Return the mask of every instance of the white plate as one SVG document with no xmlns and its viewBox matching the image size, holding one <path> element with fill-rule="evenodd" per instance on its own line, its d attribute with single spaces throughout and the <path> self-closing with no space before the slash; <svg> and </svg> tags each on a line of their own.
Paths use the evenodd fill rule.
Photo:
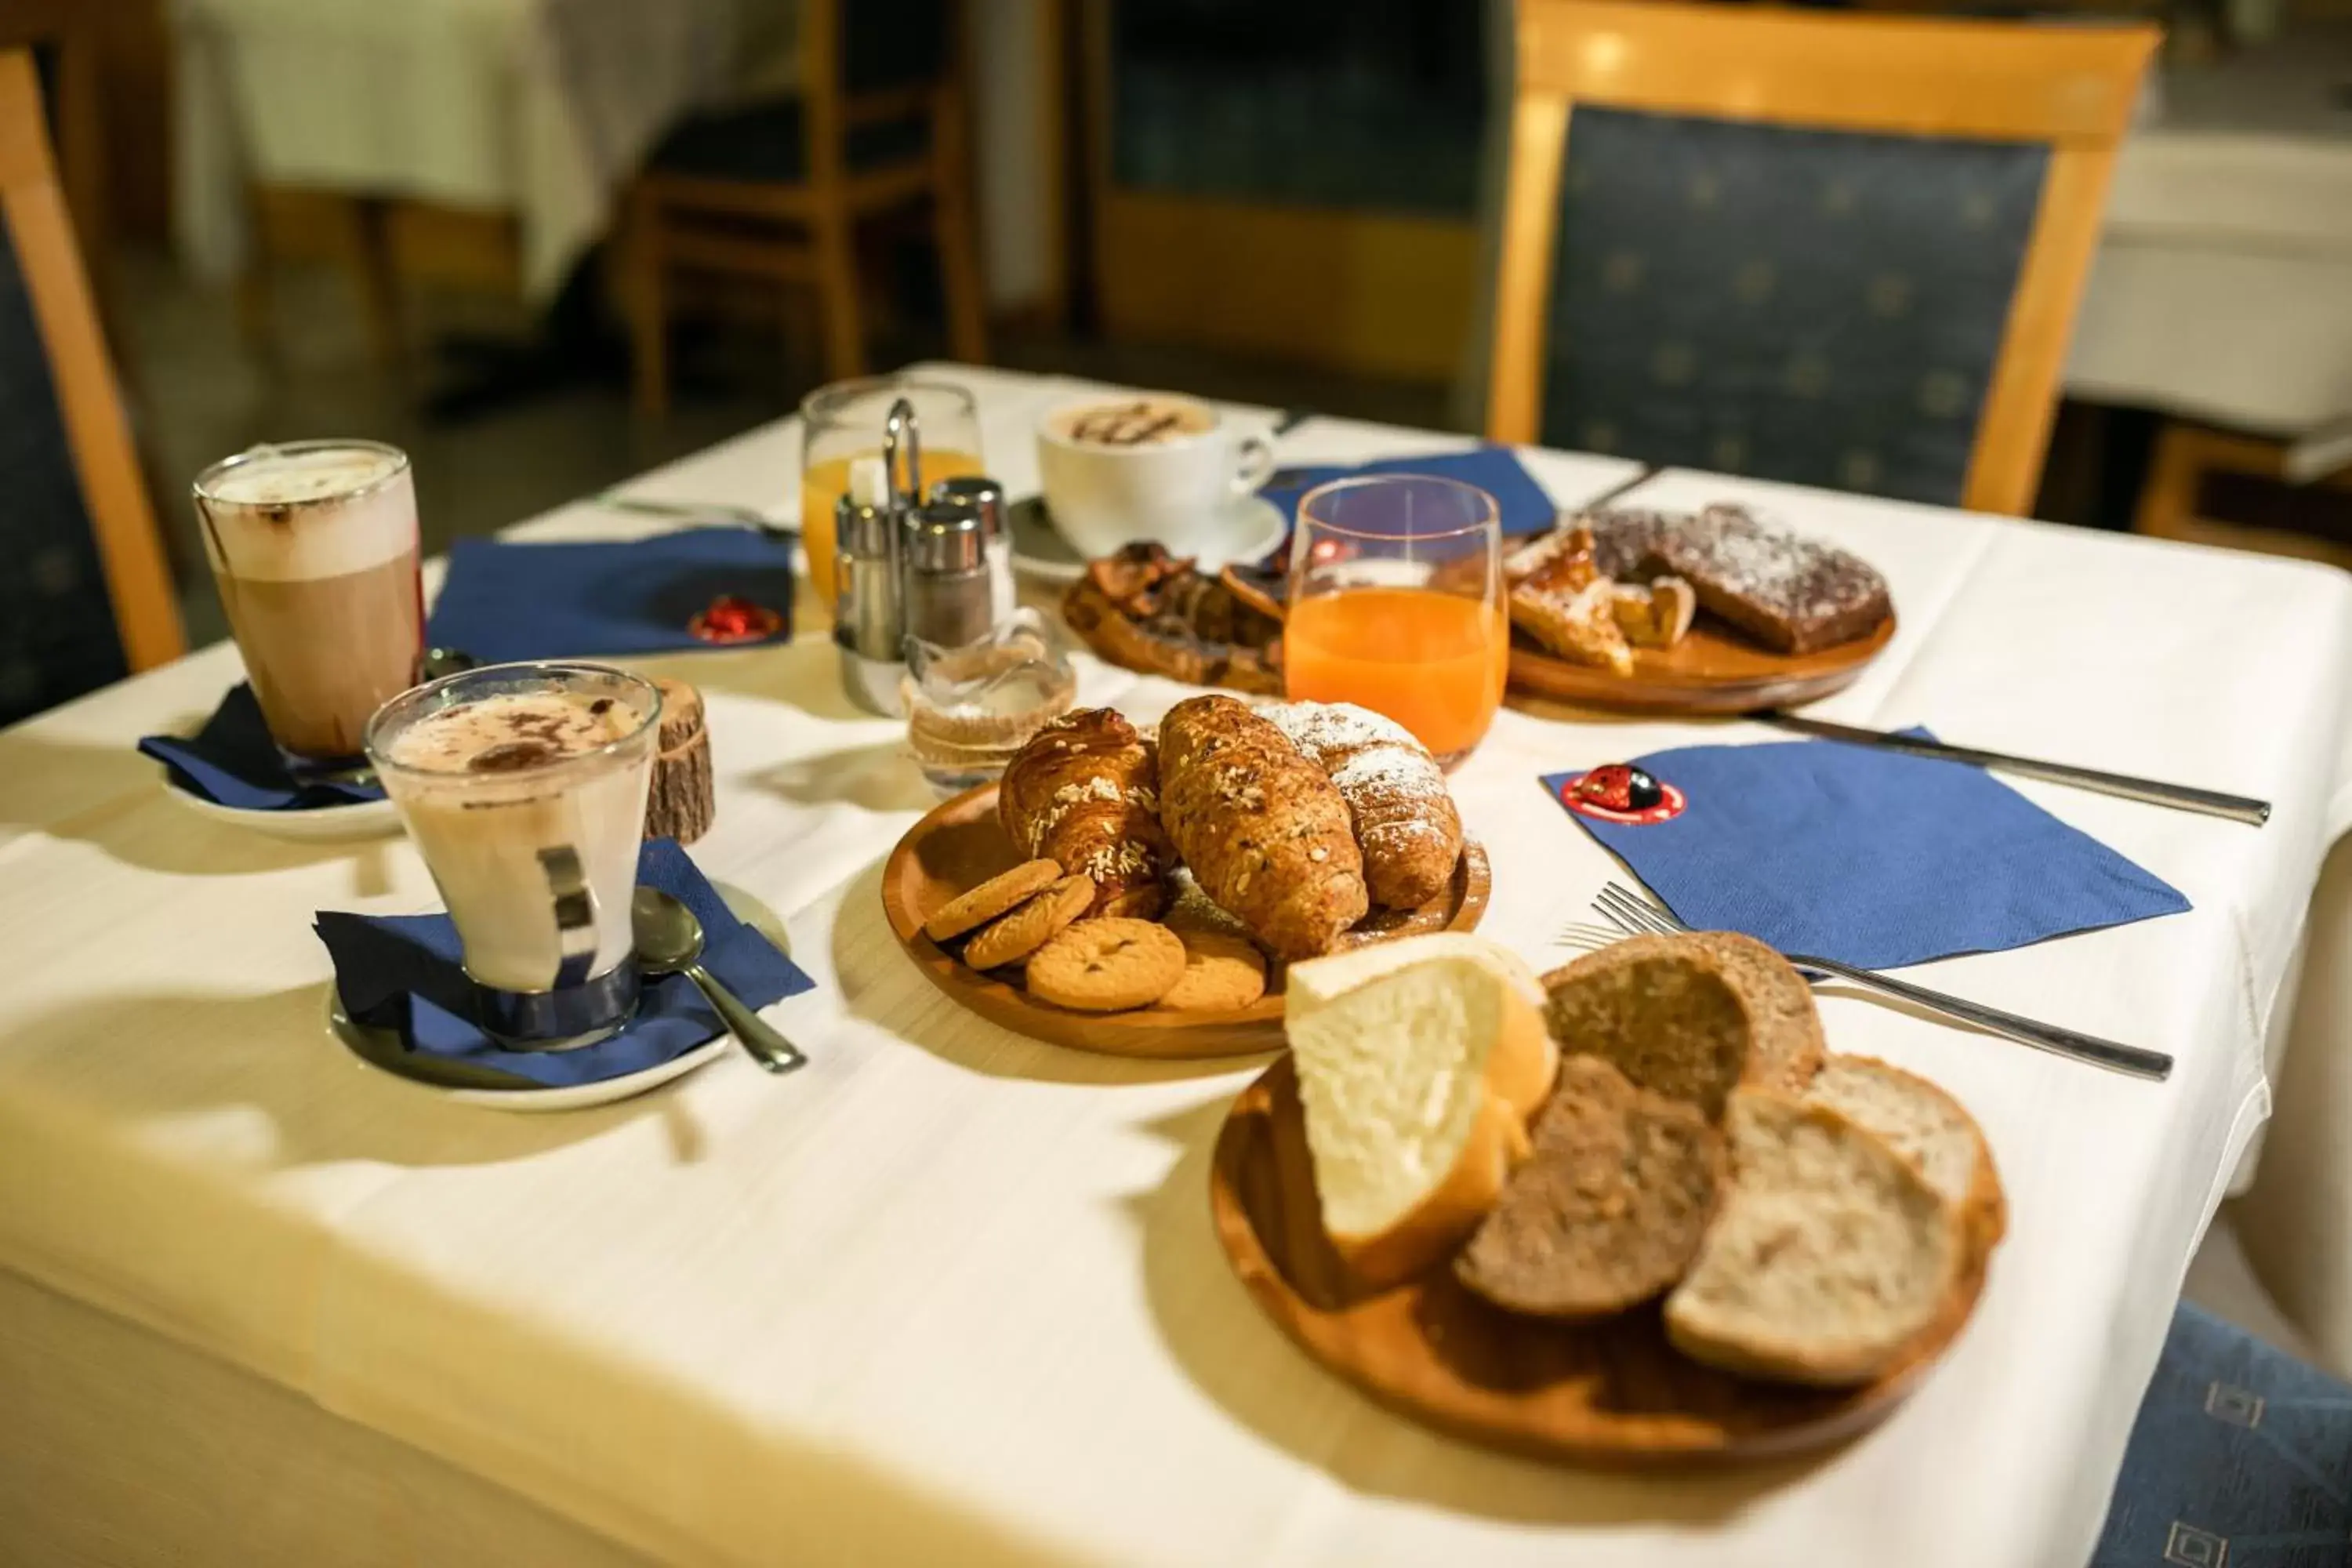
<svg viewBox="0 0 2352 1568">
<path fill-rule="evenodd" d="M 1281 544 L 1290 527 L 1286 513 L 1260 496 L 1242 496 L 1204 521 L 1195 536 L 1181 545 L 1162 540 L 1173 556 L 1194 558 L 1201 570 L 1213 573 L 1225 565 L 1255 562 Z M 1087 563 L 1073 545 L 1055 531 L 1040 497 L 1012 503 L 1008 510 L 1014 568 L 1023 574 L 1049 583 L 1069 583 L 1085 574 Z"/>
<path fill-rule="evenodd" d="M 676 1079 L 739 1047 L 725 1032 L 677 1058 L 641 1071 L 588 1084 L 563 1087 L 467 1088 L 438 1082 L 387 1064 L 408 1057 L 394 1033 L 354 1023 L 343 1012 L 339 994 L 331 983 L 325 998 L 329 1035 L 369 1069 L 392 1077 L 448 1102 L 507 1111 L 531 1113 L 588 1109 L 632 1098 Z M 741 889 L 714 879 L 714 885 L 729 909 L 789 954 L 789 943 L 783 923 L 770 907 Z"/>
<path fill-rule="evenodd" d="M 174 785 L 166 779 L 166 792 L 191 810 L 218 821 L 279 838 L 297 841 L 331 842 L 372 838 L 396 834 L 402 829 L 396 808 L 388 799 L 301 810 L 238 808 L 203 799 Z"/>
</svg>

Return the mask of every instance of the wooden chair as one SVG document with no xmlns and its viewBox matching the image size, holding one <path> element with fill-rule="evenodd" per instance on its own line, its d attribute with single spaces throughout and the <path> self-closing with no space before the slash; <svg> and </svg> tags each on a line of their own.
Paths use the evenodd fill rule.
<svg viewBox="0 0 2352 1568">
<path fill-rule="evenodd" d="M 48 145 L 39 84 L 29 54 L 18 49 L 0 58 L 0 725 L 182 654 L 185 645 L 164 553 L 142 482 Z"/>
<path fill-rule="evenodd" d="M 2019 515 L 2032 503 L 2075 310 L 2095 241 L 2114 155 L 2158 32 L 2147 25 L 2046 26 L 1592 0 L 1518 0 L 1517 78 L 1488 393 L 1488 435 Z"/>
<path fill-rule="evenodd" d="M 949 0 L 806 0 L 802 8 L 802 88 L 797 97 L 694 117 L 666 138 L 630 192 L 625 216 L 623 292 L 635 345 L 636 402 L 642 413 L 659 417 L 667 404 L 667 280 L 673 270 L 697 269 L 816 288 L 823 319 L 825 373 L 835 381 L 862 374 L 866 364 L 854 240 L 860 220 L 929 200 L 940 259 L 951 353 L 965 363 L 985 360 L 983 310 L 971 216 L 960 10 Z"/>
<path fill-rule="evenodd" d="M 2167 418 L 2158 431 L 2135 513 L 2134 531 L 2152 536 L 2328 563 L 2352 570 L 2352 467 L 2307 478 L 2293 472 L 2289 444 Z"/>
</svg>

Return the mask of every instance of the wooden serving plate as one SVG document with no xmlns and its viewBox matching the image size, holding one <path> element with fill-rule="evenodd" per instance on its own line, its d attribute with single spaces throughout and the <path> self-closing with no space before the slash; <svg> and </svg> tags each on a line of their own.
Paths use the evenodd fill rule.
<svg viewBox="0 0 2352 1568">
<path fill-rule="evenodd" d="M 887 921 L 901 944 L 932 982 L 961 1005 L 1006 1027 L 1053 1043 L 1114 1055 L 1164 1058 L 1200 1058 L 1262 1052 L 1279 1047 L 1283 1004 L 1280 965 L 1269 960 L 1269 991 L 1250 1007 L 1220 1012 L 1146 1009 L 1113 1014 L 1081 1013 L 1045 1003 L 991 973 L 971 970 L 921 932 L 924 921 L 952 898 L 1023 859 L 998 822 L 996 785 L 992 783 L 958 795 L 931 811 L 901 838 L 886 863 L 881 889 Z M 1473 929 L 1481 919 L 1491 891 L 1490 866 L 1482 847 L 1468 839 L 1447 889 L 1430 903 L 1413 910 L 1379 910 L 1341 938 L 1342 948 L 1424 931 Z"/>
<path fill-rule="evenodd" d="M 1885 647 L 1895 634 L 1896 618 L 1891 614 L 1874 631 L 1862 637 L 1802 655 L 1780 655 L 1742 639 L 1720 623 L 1703 616 L 1682 640 L 1671 649 L 1634 648 L 1633 674 L 1622 677 L 1601 668 L 1571 663 L 1540 648 L 1516 631 L 1510 651 L 1509 685 L 1533 694 L 1580 704 L 1657 712 L 1696 714 L 1741 713 L 1811 701 L 1844 689 Z"/>
<path fill-rule="evenodd" d="M 1982 1289 L 1985 1259 L 1979 1253 L 1945 1315 L 1890 1373 L 1855 1390 L 1811 1390 L 1744 1380 L 1690 1361 L 1670 1347 L 1654 1305 L 1589 1324 L 1551 1323 L 1507 1313 L 1474 1296 L 1442 1266 L 1404 1285 L 1372 1292 L 1355 1281 L 1323 1232 L 1292 1059 L 1285 1056 L 1240 1094 L 1219 1136 L 1210 1182 L 1216 1232 L 1243 1283 L 1278 1325 L 1314 1359 L 1398 1413 L 1482 1443 L 1544 1458 L 1625 1467 L 1758 1460 L 1817 1448 L 1859 1434 L 1888 1415 L 1958 1335 Z"/>
</svg>

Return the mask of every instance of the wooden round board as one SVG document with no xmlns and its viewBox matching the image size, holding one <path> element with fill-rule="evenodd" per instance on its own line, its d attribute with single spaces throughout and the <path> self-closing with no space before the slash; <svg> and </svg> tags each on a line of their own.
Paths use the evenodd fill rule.
<svg viewBox="0 0 2352 1568">
<path fill-rule="evenodd" d="M 1693 1363 L 1670 1347 L 1655 1306 L 1587 1324 L 1549 1323 L 1504 1312 L 1465 1289 L 1444 1267 L 1382 1292 L 1365 1289 L 1337 1257 L 1322 1227 L 1295 1073 L 1286 1055 L 1241 1093 L 1221 1131 L 1212 1171 L 1212 1205 L 1218 1236 L 1243 1283 L 1278 1325 L 1317 1361 L 1399 1413 L 1482 1443 L 1545 1458 L 1626 1467 L 1762 1459 L 1822 1447 L 1859 1434 L 1889 1414 L 1957 1335 L 1982 1290 L 1984 1260 L 1979 1256 L 1945 1315 L 1893 1371 L 1867 1387 L 1819 1391 L 1744 1380 Z"/>
<path fill-rule="evenodd" d="M 996 784 L 967 791 L 935 808 L 903 837 L 885 865 L 882 892 L 887 921 L 901 944 L 936 985 L 968 1009 L 1010 1029 L 1051 1042 L 1108 1054 L 1160 1058 L 1201 1058 L 1261 1052 L 1279 1047 L 1283 1005 L 1280 966 L 1270 962 L 1268 994 L 1249 1007 L 1223 1012 L 1144 1010 L 1108 1014 L 1079 1013 L 1036 1000 L 995 974 L 971 970 L 921 932 L 923 922 L 948 900 L 1023 859 L 999 824 Z M 1380 910 L 1341 939 L 1344 947 L 1427 931 L 1473 929 L 1483 915 L 1491 889 L 1490 868 L 1482 847 L 1467 840 L 1453 879 L 1441 897 L 1415 910 Z"/>
<path fill-rule="evenodd" d="M 1762 648 L 1704 616 L 1673 649 L 1634 649 L 1633 674 L 1621 677 L 1602 668 L 1572 663 L 1537 647 L 1517 634 L 1510 650 L 1509 681 L 1513 688 L 1555 700 L 1593 706 L 1687 714 L 1741 713 L 1811 701 L 1844 689 L 1882 651 L 1895 635 L 1897 621 L 1891 614 L 1874 633 L 1803 655 L 1782 655 Z"/>
</svg>

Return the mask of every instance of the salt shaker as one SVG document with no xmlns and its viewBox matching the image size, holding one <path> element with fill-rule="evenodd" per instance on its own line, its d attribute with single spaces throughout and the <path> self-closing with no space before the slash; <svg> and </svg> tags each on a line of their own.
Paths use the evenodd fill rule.
<svg viewBox="0 0 2352 1568">
<path fill-rule="evenodd" d="M 835 638 L 845 693 L 861 708 L 887 716 L 901 716 L 905 624 L 897 521 L 882 462 L 865 457 L 852 463 L 849 489 L 836 506 Z"/>
<path fill-rule="evenodd" d="M 940 479 L 930 487 L 928 499 L 968 501 L 978 508 L 982 516 L 985 558 L 989 574 L 992 620 L 999 625 L 1011 618 L 1016 608 L 1015 587 L 1003 486 L 986 476 L 961 476 Z"/>
<path fill-rule="evenodd" d="M 981 510 L 968 500 L 938 500 L 915 509 L 903 520 L 901 547 L 905 636 L 941 648 L 959 648 L 989 637 L 995 619 Z"/>
</svg>

